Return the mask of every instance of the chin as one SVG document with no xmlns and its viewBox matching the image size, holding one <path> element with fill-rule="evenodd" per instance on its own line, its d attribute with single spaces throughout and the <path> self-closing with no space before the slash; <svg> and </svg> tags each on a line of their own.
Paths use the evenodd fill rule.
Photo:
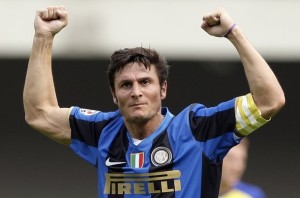
<svg viewBox="0 0 300 198">
<path fill-rule="evenodd" d="M 132 122 L 142 122 L 148 119 L 144 116 L 142 115 L 130 115 L 128 116 L 127 116 L 126 120 Z"/>
<path fill-rule="evenodd" d="M 131 120 L 132 122 L 141 123 L 148 121 L 149 119 L 146 118 L 141 116 L 137 116 L 139 117 L 133 117 Z"/>
</svg>

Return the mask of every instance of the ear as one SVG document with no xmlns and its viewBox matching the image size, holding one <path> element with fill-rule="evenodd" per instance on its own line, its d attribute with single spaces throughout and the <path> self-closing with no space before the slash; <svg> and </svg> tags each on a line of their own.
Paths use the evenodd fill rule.
<svg viewBox="0 0 300 198">
<path fill-rule="evenodd" d="M 167 81 L 166 81 L 162 84 L 161 89 L 161 100 L 165 99 L 167 94 Z"/>
<path fill-rule="evenodd" d="M 118 101 L 115 94 L 113 90 L 111 90 L 111 92 L 113 99 L 114 104 L 118 105 Z"/>
<path fill-rule="evenodd" d="M 116 97 L 113 97 L 113 100 L 114 104 L 118 105 L 118 102 Z"/>
</svg>

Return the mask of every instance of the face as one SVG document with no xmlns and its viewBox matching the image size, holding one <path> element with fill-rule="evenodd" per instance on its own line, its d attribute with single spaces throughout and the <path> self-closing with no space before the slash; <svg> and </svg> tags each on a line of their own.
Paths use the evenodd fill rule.
<svg viewBox="0 0 300 198">
<path fill-rule="evenodd" d="M 246 167 L 247 159 L 247 149 L 245 145 L 243 145 L 239 144 L 231 149 L 225 157 L 223 162 L 222 177 L 222 185 L 224 185 L 232 187 L 240 180 L 244 173 Z"/>
<path fill-rule="evenodd" d="M 156 116 L 160 116 L 161 108 L 161 102 L 166 96 L 166 92 L 167 86 L 166 81 L 161 87 L 160 85 L 158 77 L 155 66 L 151 65 L 151 70 L 147 69 L 142 65 L 138 63 L 129 63 L 119 72 L 116 73 L 114 82 L 115 84 L 115 90 L 113 94 L 113 98 L 116 105 L 117 104 L 121 112 L 124 117 L 125 121 L 133 123 L 141 123 L 146 122 L 150 120 Z"/>
</svg>

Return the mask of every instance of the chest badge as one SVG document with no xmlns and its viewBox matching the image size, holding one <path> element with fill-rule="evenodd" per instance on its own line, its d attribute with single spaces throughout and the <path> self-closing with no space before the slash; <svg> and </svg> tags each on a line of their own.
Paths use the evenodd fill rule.
<svg viewBox="0 0 300 198">
<path fill-rule="evenodd" d="M 130 154 L 130 164 L 131 168 L 142 168 L 144 164 L 144 152 L 139 152 L 141 153 L 134 153 Z"/>
<path fill-rule="evenodd" d="M 164 165 L 171 162 L 172 158 L 172 154 L 170 150 L 168 148 L 164 147 L 158 147 L 154 149 L 151 154 L 151 161 L 153 165 L 158 166 Z"/>
</svg>

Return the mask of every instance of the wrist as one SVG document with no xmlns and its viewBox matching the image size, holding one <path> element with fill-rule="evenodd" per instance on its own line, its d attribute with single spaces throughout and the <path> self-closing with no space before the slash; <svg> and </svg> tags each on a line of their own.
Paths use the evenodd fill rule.
<svg viewBox="0 0 300 198">
<path fill-rule="evenodd" d="M 235 26 L 235 28 L 233 28 L 231 32 L 228 34 L 226 38 L 231 41 L 234 42 L 235 40 L 239 40 L 245 37 L 245 36 L 242 32 L 242 31 L 239 26 Z"/>
<path fill-rule="evenodd" d="M 228 38 L 228 37 L 237 26 L 237 24 L 235 23 L 231 25 L 231 26 L 223 36 L 224 37 Z"/>
<path fill-rule="evenodd" d="M 33 44 L 34 48 L 42 50 L 40 49 L 47 49 L 47 48 L 51 49 L 53 44 L 54 38 L 55 37 L 50 35 L 38 34 L 36 33 L 34 36 L 33 40 Z"/>
<path fill-rule="evenodd" d="M 48 39 L 53 40 L 55 35 L 54 35 L 50 32 L 48 33 L 36 31 L 34 35 L 35 38 L 42 39 L 46 39 L 47 40 Z"/>
</svg>

